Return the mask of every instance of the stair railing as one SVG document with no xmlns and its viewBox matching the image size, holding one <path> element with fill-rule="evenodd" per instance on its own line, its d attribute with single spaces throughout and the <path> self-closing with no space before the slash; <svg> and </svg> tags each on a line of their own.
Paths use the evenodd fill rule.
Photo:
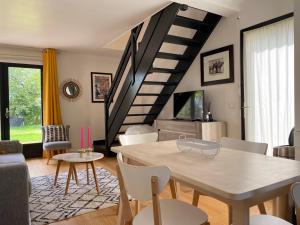
<svg viewBox="0 0 300 225">
<path fill-rule="evenodd" d="M 111 85 L 111 87 L 108 93 L 105 97 L 105 135 L 107 138 L 109 126 L 108 128 L 108 123 L 110 108 L 121 80 L 124 74 L 126 68 L 129 62 L 130 57 L 131 59 L 131 68 L 133 68 L 133 73 L 132 84 L 134 84 L 135 80 L 135 71 L 136 65 L 135 67 L 136 52 L 137 48 L 136 47 L 137 40 L 139 36 L 141 30 L 143 26 L 143 22 L 136 27 L 131 30 L 131 34 L 128 41 L 125 49 L 121 59 L 117 70 Z"/>
</svg>

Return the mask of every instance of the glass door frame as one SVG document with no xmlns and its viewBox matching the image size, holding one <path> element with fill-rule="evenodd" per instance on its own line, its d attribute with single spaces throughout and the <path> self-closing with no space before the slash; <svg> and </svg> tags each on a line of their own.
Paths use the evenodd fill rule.
<svg viewBox="0 0 300 225">
<path fill-rule="evenodd" d="M 0 62 L 0 91 L 1 89 L 0 98 L 0 109 L 1 117 L 0 121 L 1 125 L 1 140 L 10 140 L 10 127 L 9 116 L 6 115 L 9 113 L 9 85 L 8 81 L 9 77 L 9 73 L 8 68 L 10 67 L 29 68 L 36 69 L 40 69 L 41 73 L 41 108 L 42 110 L 43 106 L 42 94 L 43 92 L 43 65 L 30 64 L 10 63 L 4 62 Z M 35 143 L 29 143 L 23 144 L 23 153 L 26 158 L 37 157 L 41 157 L 43 154 L 42 143 L 42 139 L 41 142 Z M 43 125 L 43 114 L 41 110 L 41 126 Z"/>
<path fill-rule="evenodd" d="M 293 12 L 286 14 L 272 19 L 255 25 L 247 28 L 242 29 L 240 32 L 240 81 L 241 101 L 241 139 L 245 141 L 246 135 L 245 115 L 245 112 L 249 106 L 245 106 L 245 91 L 244 84 L 245 86 L 244 79 L 244 34 L 245 32 L 253 30 L 267 26 L 272 24 L 289 18 L 294 16 Z"/>
</svg>

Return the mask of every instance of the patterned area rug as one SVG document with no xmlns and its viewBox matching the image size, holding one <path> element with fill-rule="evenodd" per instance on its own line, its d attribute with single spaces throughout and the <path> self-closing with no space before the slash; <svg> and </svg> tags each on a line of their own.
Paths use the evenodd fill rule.
<svg viewBox="0 0 300 225">
<path fill-rule="evenodd" d="M 116 177 L 106 170 L 98 167 L 96 171 L 100 192 L 98 196 L 96 190 L 91 168 L 89 172 L 90 182 L 89 186 L 87 183 L 86 170 L 81 170 L 77 171 L 79 184 L 78 187 L 73 179 L 71 181 L 68 194 L 64 195 L 67 177 L 67 172 L 61 173 L 58 178 L 58 185 L 54 188 L 54 175 L 36 177 L 32 178 L 32 193 L 29 201 L 30 203 L 30 212 L 32 225 L 38 225 L 47 224 L 55 222 L 86 213 L 94 211 L 98 209 L 106 208 L 118 204 L 119 190 L 118 181 Z"/>
</svg>

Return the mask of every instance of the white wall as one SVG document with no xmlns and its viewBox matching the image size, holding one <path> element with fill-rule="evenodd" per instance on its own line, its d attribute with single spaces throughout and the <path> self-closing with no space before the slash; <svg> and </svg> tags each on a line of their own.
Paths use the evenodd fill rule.
<svg viewBox="0 0 300 225">
<path fill-rule="evenodd" d="M 300 57 L 300 2 L 299 0 L 295 0 L 295 61 L 295 90 L 295 128 L 296 132 L 295 133 L 295 145 L 298 147 L 296 153 L 296 157 L 299 161 L 300 159 L 300 99 L 300 65 L 298 61 Z"/>
<path fill-rule="evenodd" d="M 231 16 L 231 17 L 222 19 L 214 31 L 201 51 L 204 52 L 228 45 L 234 44 L 234 62 L 235 66 L 234 70 L 235 74 L 235 82 L 230 84 L 218 85 L 203 87 L 200 86 L 200 53 L 196 58 L 189 70 L 175 92 L 178 92 L 203 89 L 205 90 L 205 99 L 211 102 L 211 109 L 214 119 L 227 122 L 228 128 L 228 135 L 231 137 L 241 138 L 240 94 L 240 30 L 242 29 L 256 24 L 288 13 L 293 11 L 293 0 L 252 0 L 250 1 L 246 1 L 242 7 L 240 13 Z M 172 118 L 173 110 L 173 99 L 170 100 L 161 113 L 160 118 Z"/>
<path fill-rule="evenodd" d="M 82 94 L 78 100 L 73 102 L 68 101 L 60 95 L 61 107 L 63 123 L 71 125 L 70 136 L 74 149 L 80 147 L 80 127 L 91 127 L 91 136 L 92 140 L 104 139 L 105 135 L 104 116 L 104 103 L 91 103 L 91 72 L 99 72 L 112 73 L 114 74 L 119 62 L 119 57 L 114 58 L 96 55 L 89 55 L 65 52 L 63 51 L 57 54 L 59 86 L 65 79 L 74 79 L 78 81 L 82 87 Z"/>
</svg>

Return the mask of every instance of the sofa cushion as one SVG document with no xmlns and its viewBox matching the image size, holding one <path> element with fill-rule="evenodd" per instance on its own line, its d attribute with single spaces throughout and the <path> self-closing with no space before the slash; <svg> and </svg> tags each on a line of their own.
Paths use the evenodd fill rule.
<svg viewBox="0 0 300 225">
<path fill-rule="evenodd" d="M 4 154 L 0 155 L 0 164 L 16 163 L 17 162 L 25 162 L 25 158 L 24 158 L 23 154 L 19 153 L 14 153 L 16 154 Z"/>
<path fill-rule="evenodd" d="M 49 142 L 43 143 L 43 149 L 46 150 L 52 150 L 65 149 L 69 149 L 73 146 L 71 146 L 71 142 L 69 141 L 58 141 L 54 142 Z"/>
<path fill-rule="evenodd" d="M 1 182 L 0 189 L 0 224 L 11 225 L 30 225 L 29 210 L 29 202 L 28 204 L 29 194 L 28 196 L 30 186 L 28 182 L 28 170 L 26 162 L 17 162 L 15 163 L 4 163 L 0 164 L 0 178 Z"/>
<path fill-rule="evenodd" d="M 16 153 L 14 154 L 6 154 L 0 155 L 0 166 L 4 166 L 5 168 L 5 165 L 13 164 L 18 163 L 24 163 L 26 164 L 25 158 L 24 158 L 23 154 Z M 31 193 L 31 189 L 32 187 L 31 185 L 31 181 L 28 169 L 26 166 L 28 177 L 27 176 L 28 188 L 28 195 L 32 194 Z"/>
</svg>

